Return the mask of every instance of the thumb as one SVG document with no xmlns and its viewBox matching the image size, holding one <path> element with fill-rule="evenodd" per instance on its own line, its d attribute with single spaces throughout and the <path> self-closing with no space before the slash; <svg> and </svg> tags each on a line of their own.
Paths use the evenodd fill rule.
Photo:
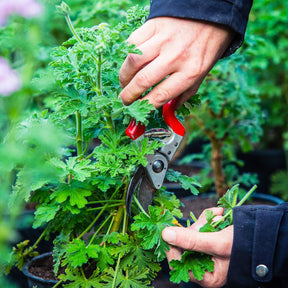
<svg viewBox="0 0 288 288">
<path fill-rule="evenodd" d="M 162 232 L 162 239 L 171 245 L 181 248 L 185 250 L 191 250 L 199 252 L 203 252 L 211 255 L 222 256 L 226 256 L 230 255 L 232 247 L 233 237 L 233 227 L 231 226 L 221 231 L 217 232 L 200 232 L 188 228 L 180 227 L 169 227 L 165 228 Z"/>
</svg>

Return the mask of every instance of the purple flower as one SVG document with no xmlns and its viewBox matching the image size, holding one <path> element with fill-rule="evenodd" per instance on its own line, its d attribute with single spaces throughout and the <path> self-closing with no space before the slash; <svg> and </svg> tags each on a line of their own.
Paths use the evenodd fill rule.
<svg viewBox="0 0 288 288">
<path fill-rule="evenodd" d="M 24 17 L 28 18 L 33 17 L 40 15 L 42 11 L 42 7 L 39 3 L 34 0 L 0 0 L 0 25 L 5 25 L 9 16 L 12 14 L 17 14 Z"/>
<path fill-rule="evenodd" d="M 20 79 L 17 73 L 17 72 L 12 69 L 11 68 L 8 63 L 5 59 L 0 57 L 0 96 L 8 96 L 14 92 L 20 89 L 21 85 Z"/>
</svg>

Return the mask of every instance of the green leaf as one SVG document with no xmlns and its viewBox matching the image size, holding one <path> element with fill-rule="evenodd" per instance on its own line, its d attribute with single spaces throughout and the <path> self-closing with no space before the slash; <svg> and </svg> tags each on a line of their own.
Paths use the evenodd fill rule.
<svg viewBox="0 0 288 288">
<path fill-rule="evenodd" d="M 91 277 L 88 278 L 84 277 L 78 269 L 68 269 L 68 267 L 65 271 L 65 274 L 62 274 L 58 277 L 65 282 L 69 284 L 65 284 L 65 288 L 87 288 L 102 287 L 101 274 L 99 267 L 95 269 Z"/>
<path fill-rule="evenodd" d="M 201 232 L 215 232 L 216 230 L 212 225 L 213 220 L 215 216 L 211 210 L 207 210 L 205 211 L 205 215 L 207 222 L 207 223 L 198 230 Z"/>
<path fill-rule="evenodd" d="M 95 177 L 93 181 L 92 180 L 92 184 L 102 191 L 105 192 L 111 187 L 114 187 L 121 186 L 122 183 L 117 178 L 113 178 L 105 175 L 102 175 Z"/>
<path fill-rule="evenodd" d="M 174 216 L 179 218 L 183 217 L 183 215 L 180 209 L 181 203 L 179 199 L 173 193 L 165 191 L 166 190 L 160 189 L 162 190 L 158 190 L 156 197 L 154 197 L 154 202 L 158 204 L 164 211 L 164 209 L 168 209 L 172 214 Z"/>
<path fill-rule="evenodd" d="M 74 179 L 82 182 L 88 178 L 91 177 L 91 172 L 95 169 L 93 165 L 91 165 L 91 160 L 87 159 L 82 159 L 80 160 L 76 157 L 69 157 L 67 161 L 66 162 L 66 169 L 69 173 L 73 175 Z"/>
<path fill-rule="evenodd" d="M 124 274 L 122 272 L 117 275 L 117 280 L 119 280 L 120 284 L 119 288 L 148 288 L 150 287 L 149 272 L 150 272 L 148 266 L 144 269 L 138 270 L 136 266 L 135 268 L 128 271 Z"/>
<path fill-rule="evenodd" d="M 84 264 L 88 262 L 88 250 L 84 241 L 79 239 L 74 239 L 72 243 L 67 244 L 66 250 L 65 257 L 63 260 L 62 266 L 64 266 L 68 264 L 75 268 L 80 267 Z M 95 251 L 96 254 L 93 255 L 99 256 L 98 255 Z"/>
<path fill-rule="evenodd" d="M 131 226 L 132 231 L 140 231 L 137 235 L 142 241 L 142 245 L 144 249 L 150 249 L 154 248 L 157 256 L 158 260 L 163 260 L 166 255 L 165 251 L 169 250 L 168 244 L 161 238 L 162 230 L 167 226 L 171 226 L 173 222 L 173 217 L 171 213 L 167 210 L 163 211 L 161 207 L 153 206 L 149 206 L 149 215 L 142 213 L 134 217 L 135 222 Z"/>
<path fill-rule="evenodd" d="M 170 271 L 170 280 L 175 283 L 180 283 L 181 281 L 185 282 L 189 282 L 189 271 L 191 271 L 196 279 L 199 281 L 203 279 L 205 272 L 212 272 L 214 269 L 214 263 L 211 258 L 211 256 L 202 253 L 191 251 L 185 251 L 182 255 L 181 260 L 173 260 L 168 263 L 174 269 Z"/>
<path fill-rule="evenodd" d="M 60 203 L 62 203 L 68 200 L 71 206 L 76 206 L 79 208 L 83 208 L 88 202 L 86 198 L 92 194 L 91 189 L 91 187 L 85 183 L 82 183 L 77 181 L 73 181 L 69 184 L 64 184 L 64 183 L 59 185 L 57 190 L 52 193 L 50 197 Z"/>
<path fill-rule="evenodd" d="M 149 274 L 149 269 L 146 267 L 147 268 L 140 270 L 137 266 L 130 270 L 124 272 L 123 270 L 119 269 L 117 273 L 117 276 L 114 287 L 121 288 L 146 288 L 151 287 L 150 285 Z M 99 287 L 107 288 L 111 288 L 114 280 L 115 273 L 114 269 L 110 268 L 105 270 L 105 274 L 102 278 L 104 283 L 100 286 Z"/>
<path fill-rule="evenodd" d="M 124 115 L 128 115 L 132 118 L 136 120 L 138 122 L 140 122 L 146 125 L 148 122 L 147 120 L 150 112 L 155 110 L 154 106 L 152 104 L 148 104 L 148 100 L 138 101 L 140 100 L 133 102 L 131 105 L 127 106 L 125 106 L 125 108 L 123 111 Z"/>
<path fill-rule="evenodd" d="M 54 218 L 56 214 L 60 209 L 61 208 L 59 205 L 55 205 L 51 204 L 51 205 L 44 203 L 41 207 L 37 208 L 36 212 L 35 213 L 35 219 L 33 225 L 33 227 L 34 229 L 39 227 L 45 224 L 54 219 Z"/>
<path fill-rule="evenodd" d="M 218 204 L 222 207 L 226 208 L 227 209 L 231 209 L 235 207 L 237 203 L 237 201 L 239 190 L 239 186 L 238 184 L 233 186 L 229 189 L 227 191 L 221 198 L 220 200 L 219 198 Z"/>
<path fill-rule="evenodd" d="M 201 184 L 194 179 L 186 175 L 182 175 L 180 172 L 169 169 L 166 174 L 167 181 L 168 180 L 172 182 L 179 182 L 182 187 L 186 190 L 190 190 L 192 194 L 197 195 L 200 193 L 196 187 L 201 187 Z"/>
</svg>

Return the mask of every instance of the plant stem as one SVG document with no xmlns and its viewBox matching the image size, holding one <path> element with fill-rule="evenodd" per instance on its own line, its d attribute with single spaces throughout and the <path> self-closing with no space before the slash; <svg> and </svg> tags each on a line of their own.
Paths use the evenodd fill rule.
<svg viewBox="0 0 288 288">
<path fill-rule="evenodd" d="M 118 209 L 118 210 L 114 218 L 114 222 L 111 229 L 111 232 L 117 232 L 119 229 L 121 222 L 123 218 L 124 212 L 124 207 L 122 204 Z"/>
<path fill-rule="evenodd" d="M 65 17 L 66 21 L 71 32 L 75 37 L 80 44 L 83 44 L 84 43 L 80 37 L 79 36 L 75 29 L 71 20 L 70 16 L 67 14 Z"/>
<path fill-rule="evenodd" d="M 218 139 L 215 138 L 217 137 L 210 137 L 210 141 L 212 146 L 212 152 L 211 165 L 214 175 L 215 180 L 214 180 L 216 192 L 217 192 L 218 198 L 221 198 L 226 192 L 228 187 L 227 186 L 225 182 L 225 175 L 223 171 L 223 157 L 221 149 L 222 149 L 222 141 Z"/>
<path fill-rule="evenodd" d="M 102 209 L 97 215 L 87 228 L 76 238 L 78 239 L 82 238 L 93 226 L 100 217 L 104 212 L 106 209 L 108 205 L 109 204 L 107 204 L 103 206 Z"/>
<path fill-rule="evenodd" d="M 113 279 L 112 288 L 117 287 L 115 286 L 116 284 L 117 276 L 119 269 L 121 257 L 121 256 L 119 253 L 117 263 L 115 269 L 114 277 Z M 127 222 L 126 224 L 127 220 L 127 213 L 126 208 L 125 210 L 123 206 L 122 208 L 123 208 L 124 215 L 123 220 L 123 224 L 122 233 L 124 236 L 126 232 Z"/>
<path fill-rule="evenodd" d="M 101 69 L 102 65 L 102 55 L 100 54 L 98 55 L 97 68 L 98 68 L 97 71 L 97 88 L 99 92 L 99 96 L 103 95 L 102 94 L 102 67 Z"/>
<path fill-rule="evenodd" d="M 61 280 L 57 282 L 53 287 L 54 288 L 58 287 L 59 286 L 63 283 L 63 280 Z"/>
<path fill-rule="evenodd" d="M 112 286 L 111 288 L 115 288 L 116 286 L 116 284 L 117 276 L 120 264 L 121 257 L 122 256 L 118 255 L 117 263 L 115 269 L 115 271 L 113 279 Z"/>
<path fill-rule="evenodd" d="M 150 217 L 144 209 L 135 195 L 134 194 L 133 198 L 135 202 L 141 211 L 143 213 L 147 216 Z"/>
<path fill-rule="evenodd" d="M 77 151 L 77 155 L 79 156 L 83 154 L 83 140 L 82 121 L 82 117 L 79 111 L 76 111 L 76 139 Z"/>
<path fill-rule="evenodd" d="M 111 200 L 105 200 L 105 203 L 113 203 L 118 204 L 116 203 L 120 204 L 124 203 L 122 199 L 120 200 L 116 200 L 118 199 L 114 200 L 110 199 Z M 103 204 L 103 200 L 99 200 L 97 201 L 90 201 L 86 204 L 88 205 L 95 204 Z"/>
<path fill-rule="evenodd" d="M 103 208 L 101 207 L 95 207 L 97 208 L 92 208 L 86 210 L 88 211 L 95 211 L 100 210 Z M 119 204 L 113 204 L 106 207 L 108 210 L 108 208 L 119 207 Z"/>
<path fill-rule="evenodd" d="M 254 185 L 245 195 L 237 204 L 236 206 L 240 206 L 243 205 L 243 204 L 251 195 L 255 190 L 257 187 L 257 185 Z M 217 226 L 230 215 L 233 213 L 233 209 L 231 209 L 228 213 L 223 216 L 220 220 L 212 224 L 213 227 L 216 227 Z"/>
<path fill-rule="evenodd" d="M 241 206 L 251 195 L 255 190 L 257 187 L 257 185 L 254 185 L 245 195 L 239 202 L 236 206 Z"/>
<path fill-rule="evenodd" d="M 101 210 L 95 218 L 90 224 L 77 238 L 78 239 L 82 238 L 93 226 L 100 217 L 104 212 L 107 208 L 108 207 L 108 203 L 106 203 L 102 208 Z M 121 185 L 119 185 L 112 195 L 108 201 L 113 199 L 113 198 L 118 192 L 121 187 Z M 124 179 L 123 180 L 124 182 Z"/>
<path fill-rule="evenodd" d="M 42 240 L 50 226 L 51 223 L 49 223 L 41 234 L 31 248 L 32 250 L 36 249 L 40 241 Z"/>
<path fill-rule="evenodd" d="M 112 216 L 112 214 L 110 214 L 100 226 L 96 232 L 94 232 L 93 236 L 92 236 L 90 241 L 89 242 L 88 246 L 93 243 L 94 240 L 96 236 L 101 230 L 110 219 Z"/>
<path fill-rule="evenodd" d="M 102 94 L 102 68 L 101 70 L 102 64 L 102 56 L 100 53 L 98 56 L 98 60 L 94 55 L 91 55 L 91 56 L 95 62 L 96 61 L 98 67 L 97 78 L 97 89 L 99 92 L 99 96 L 103 95 Z M 80 44 L 84 44 L 84 43 L 76 31 L 69 15 L 66 15 L 65 18 L 69 28 L 71 32 Z"/>
</svg>

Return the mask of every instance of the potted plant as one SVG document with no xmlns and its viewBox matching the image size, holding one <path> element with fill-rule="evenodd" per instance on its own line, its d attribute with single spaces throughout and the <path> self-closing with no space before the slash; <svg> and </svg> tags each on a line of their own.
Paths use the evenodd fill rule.
<svg viewBox="0 0 288 288">
<path fill-rule="evenodd" d="M 273 189 L 271 185 L 270 177 L 279 170 L 286 170 L 285 149 L 285 134 L 288 128 L 287 115 L 288 94 L 287 81 L 287 59 L 286 52 L 288 47 L 287 36 L 287 17 L 288 9 L 287 4 L 279 0 L 273 1 L 262 0 L 254 3 L 251 11 L 250 18 L 247 29 L 247 42 L 244 47 L 248 57 L 247 60 L 250 66 L 249 72 L 250 78 L 259 91 L 260 104 L 264 119 L 263 128 L 263 133 L 259 142 L 255 147 L 254 151 L 246 153 L 241 153 L 240 157 L 245 163 L 243 170 L 259 174 L 259 190 L 270 195 Z"/>
<path fill-rule="evenodd" d="M 30 171 L 20 167 L 12 193 L 21 197 L 21 191 L 25 191 L 31 202 L 37 203 L 33 228 L 44 227 L 44 231 L 35 243 L 23 242 L 14 247 L 11 263 L 22 269 L 24 264 L 37 254 L 37 247 L 42 239 L 47 238 L 52 234 L 56 234 L 53 246 L 53 265 L 54 279 L 45 285 L 72 287 L 148 287 L 160 269 L 160 263 L 164 258 L 168 245 L 161 239 L 161 233 L 165 226 L 177 223 L 174 217 L 181 217 L 180 202 L 173 194 L 166 192 L 164 188 L 159 190 L 155 199 L 155 205 L 150 207 L 148 212 L 144 211 L 136 200 L 131 209 L 135 219 L 128 217 L 125 206 L 125 196 L 130 178 L 138 165 L 146 165 L 147 161 L 145 156 L 152 153 L 161 146 L 158 141 L 148 141 L 146 137 L 137 144 L 125 135 L 125 130 L 131 119 L 150 125 L 155 118 L 153 106 L 144 101 L 138 101 L 129 106 L 124 106 L 118 96 L 120 89 L 118 82 L 118 69 L 128 53 L 141 53 L 125 42 L 127 34 L 142 24 L 146 17 L 147 10 L 137 7 L 127 12 L 127 20 L 111 27 L 107 24 L 100 24 L 91 28 L 75 29 L 70 18 L 68 5 L 63 2 L 58 8 L 64 16 L 73 36 L 61 46 L 54 49 L 51 64 L 58 87 L 50 96 L 44 99 L 45 109 L 40 113 L 35 113 L 26 121 L 26 125 L 19 128 L 21 132 L 44 122 L 62 131 L 65 141 L 61 156 L 54 153 L 45 153 L 41 165 L 46 165 L 54 172 L 43 175 L 33 182 L 24 181 L 23 176 Z M 170 177 L 195 191 L 195 180 L 170 171 Z M 33 151 L 37 151 L 38 143 L 29 142 Z M 32 282 L 32 285 L 44 285 Z"/>
<path fill-rule="evenodd" d="M 188 143 L 194 140 L 202 139 L 203 144 L 201 153 L 191 153 L 183 157 L 179 162 L 181 164 L 197 160 L 204 163 L 203 168 L 197 178 L 204 188 L 215 190 L 218 198 L 222 197 L 226 192 L 228 187 L 230 187 L 237 182 L 249 186 L 257 181 L 254 176 L 245 174 L 240 175 L 237 166 L 242 165 L 237 156 L 238 150 L 247 151 L 253 149 L 253 144 L 258 142 L 262 132 L 262 112 L 259 103 L 258 93 L 249 81 L 248 66 L 245 53 L 238 52 L 238 53 L 220 61 L 218 63 L 207 77 L 199 91 L 201 102 L 199 107 L 191 109 L 190 113 L 185 120 L 185 125 L 189 131 Z"/>
</svg>

